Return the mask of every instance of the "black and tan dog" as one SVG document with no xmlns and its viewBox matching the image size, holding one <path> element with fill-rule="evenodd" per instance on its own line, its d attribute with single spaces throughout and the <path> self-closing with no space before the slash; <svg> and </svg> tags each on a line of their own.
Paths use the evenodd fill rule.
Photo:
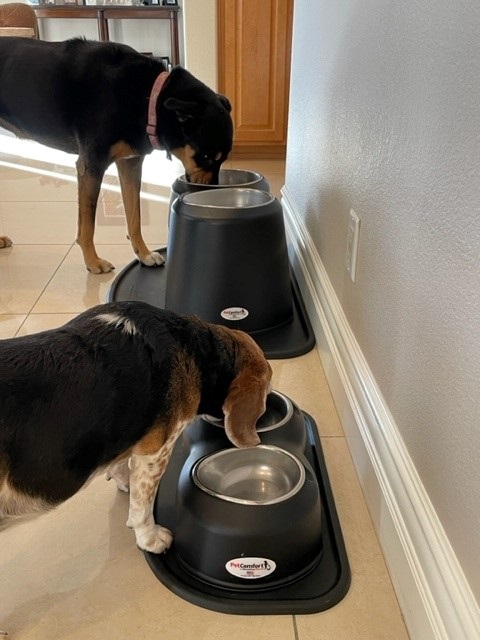
<svg viewBox="0 0 480 640">
<path fill-rule="evenodd" d="M 142 161 L 155 148 L 160 148 L 180 159 L 191 182 L 214 183 L 218 181 L 219 168 L 231 150 L 233 133 L 229 102 L 224 96 L 218 95 L 181 67 L 176 67 L 168 75 L 162 63 L 121 44 L 95 42 L 76 39 L 60 42 L 48 42 L 26 38 L 4 37 L 0 39 L 0 125 L 19 136 L 77 155 L 79 209 L 77 241 L 82 250 L 87 269 L 93 273 L 109 272 L 114 266 L 97 255 L 94 244 L 95 213 L 102 179 L 108 166 L 114 162 L 117 166 L 126 216 L 128 233 L 134 252 L 143 264 L 150 266 L 163 263 L 162 254 L 148 250 L 142 237 L 140 221 L 140 192 Z M 12 244 L 7 236 L 0 239 L 0 247 Z"/>
<path fill-rule="evenodd" d="M 271 368 L 257 344 L 245 333 L 155 308 L 143 302 L 117 302 L 94 307 L 60 328 L 32 335 L 0 341 L 0 523 L 10 523 L 15 517 L 51 509 L 73 495 L 102 469 L 115 479 L 119 488 L 130 491 L 130 507 L 127 525 L 134 529 L 139 548 L 156 553 L 164 551 L 171 543 L 171 533 L 153 520 L 153 501 L 174 444 L 185 425 L 198 414 L 223 415 L 227 436 L 238 447 L 253 446 L 259 442 L 255 424 L 264 411 L 271 380 Z"/>
</svg>

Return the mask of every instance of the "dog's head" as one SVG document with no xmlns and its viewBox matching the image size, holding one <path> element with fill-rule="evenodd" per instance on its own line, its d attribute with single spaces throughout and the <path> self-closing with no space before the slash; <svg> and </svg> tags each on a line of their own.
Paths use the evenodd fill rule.
<svg viewBox="0 0 480 640">
<path fill-rule="evenodd" d="M 234 335 L 235 345 L 235 376 L 229 387 L 223 406 L 225 431 L 230 441 L 237 447 L 244 447 L 255 446 L 261 442 L 256 429 L 257 420 L 262 416 L 266 409 L 266 402 L 267 396 L 271 389 L 272 370 L 262 351 L 252 338 L 244 332 L 233 330 L 228 330 Z"/>
<path fill-rule="evenodd" d="M 162 137 L 167 153 L 175 155 L 182 163 L 188 180 L 195 183 L 210 184 L 217 184 L 221 165 L 226 159 L 232 148 L 233 134 L 233 123 L 230 115 L 231 105 L 226 97 L 214 92 L 182 68 L 175 68 L 171 73 L 165 92 L 168 96 L 162 103 L 171 126 L 163 128 Z"/>
</svg>

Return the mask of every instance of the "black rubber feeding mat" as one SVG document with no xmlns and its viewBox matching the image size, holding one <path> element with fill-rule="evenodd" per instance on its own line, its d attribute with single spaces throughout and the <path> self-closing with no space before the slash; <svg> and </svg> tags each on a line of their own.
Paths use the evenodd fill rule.
<svg viewBox="0 0 480 640">
<path fill-rule="evenodd" d="M 275 584 L 240 588 L 219 586 L 193 574 L 178 555 L 174 540 L 171 548 L 165 554 L 157 555 L 145 552 L 146 560 L 157 578 L 171 591 L 187 601 L 204 608 L 223 613 L 248 615 L 295 614 L 317 613 L 329 609 L 343 599 L 350 586 L 351 574 L 319 437 L 314 420 L 302 411 L 306 433 L 306 444 L 303 454 L 318 483 L 321 507 L 321 531 L 319 547 L 310 565 L 298 577 Z M 181 437 L 176 443 L 168 468 L 162 479 L 157 497 L 155 514 L 157 522 L 168 527 L 175 533 L 176 525 L 175 508 L 179 475 L 190 452 Z M 289 540 L 292 545 L 296 540 Z M 188 426 L 184 434 L 188 434 Z"/>
<path fill-rule="evenodd" d="M 314 334 L 305 309 L 297 283 L 292 272 L 291 279 L 293 318 L 289 323 L 274 329 L 251 334 L 264 352 L 267 358 L 275 359 L 296 357 L 309 352 L 315 344 Z M 168 259 L 162 267 L 146 267 L 137 260 L 132 261 L 120 272 L 111 285 L 107 298 L 107 302 L 131 300 L 143 301 L 159 308 L 165 308 L 165 295 L 168 270 Z M 166 258 L 166 248 L 156 250 Z M 241 328 L 241 326 L 232 326 L 232 328 Z"/>
</svg>

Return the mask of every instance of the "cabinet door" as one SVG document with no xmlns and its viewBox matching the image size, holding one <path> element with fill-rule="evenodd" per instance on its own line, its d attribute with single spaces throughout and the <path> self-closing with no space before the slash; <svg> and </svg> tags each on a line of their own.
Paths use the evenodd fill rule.
<svg viewBox="0 0 480 640">
<path fill-rule="evenodd" d="M 289 88 L 293 0 L 218 0 L 219 85 L 219 90 L 227 96 L 232 104 L 232 114 L 235 128 L 234 145 L 234 156 L 285 157 Z"/>
</svg>

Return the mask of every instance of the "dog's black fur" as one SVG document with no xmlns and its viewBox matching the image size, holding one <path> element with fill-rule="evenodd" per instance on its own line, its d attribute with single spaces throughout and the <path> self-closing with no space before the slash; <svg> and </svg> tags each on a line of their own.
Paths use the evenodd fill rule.
<svg viewBox="0 0 480 640">
<path fill-rule="evenodd" d="M 166 466 L 175 441 L 186 424 L 198 414 L 225 415 L 226 434 L 236 446 L 250 446 L 259 443 L 255 422 L 265 410 L 265 401 L 270 388 L 271 370 L 260 349 L 247 334 L 156 308 L 141 302 L 118 302 L 93 307 L 58 329 L 0 341 L 0 519 L 50 509 L 76 493 L 93 475 L 108 468 L 120 487 L 127 490 L 130 482 L 130 526 L 134 528 L 139 547 L 155 552 L 163 551 L 171 542 L 170 533 L 152 522 L 152 505 L 159 480 Z M 125 466 L 129 458 L 130 472 Z"/>
<path fill-rule="evenodd" d="M 109 272 L 114 266 L 97 256 L 93 241 L 96 206 L 104 171 L 114 161 L 118 168 L 127 220 L 128 233 L 134 250 L 140 261 L 150 266 L 164 262 L 160 253 L 148 251 L 141 235 L 139 194 L 143 158 L 153 150 L 146 132 L 149 97 L 154 81 L 165 68 L 160 61 L 144 55 L 125 45 L 73 39 L 62 42 L 48 42 L 26 38 L 4 37 L 0 39 L 0 125 L 21 137 L 28 138 L 61 150 L 78 155 L 77 168 L 79 192 L 79 220 L 77 241 L 82 249 L 87 269 L 94 273 Z M 225 97 L 217 94 L 180 66 L 170 72 L 157 103 L 157 136 L 168 155 L 173 154 L 183 162 L 187 176 L 192 182 L 217 183 L 219 169 L 231 150 L 233 133 L 229 102 Z"/>
</svg>

